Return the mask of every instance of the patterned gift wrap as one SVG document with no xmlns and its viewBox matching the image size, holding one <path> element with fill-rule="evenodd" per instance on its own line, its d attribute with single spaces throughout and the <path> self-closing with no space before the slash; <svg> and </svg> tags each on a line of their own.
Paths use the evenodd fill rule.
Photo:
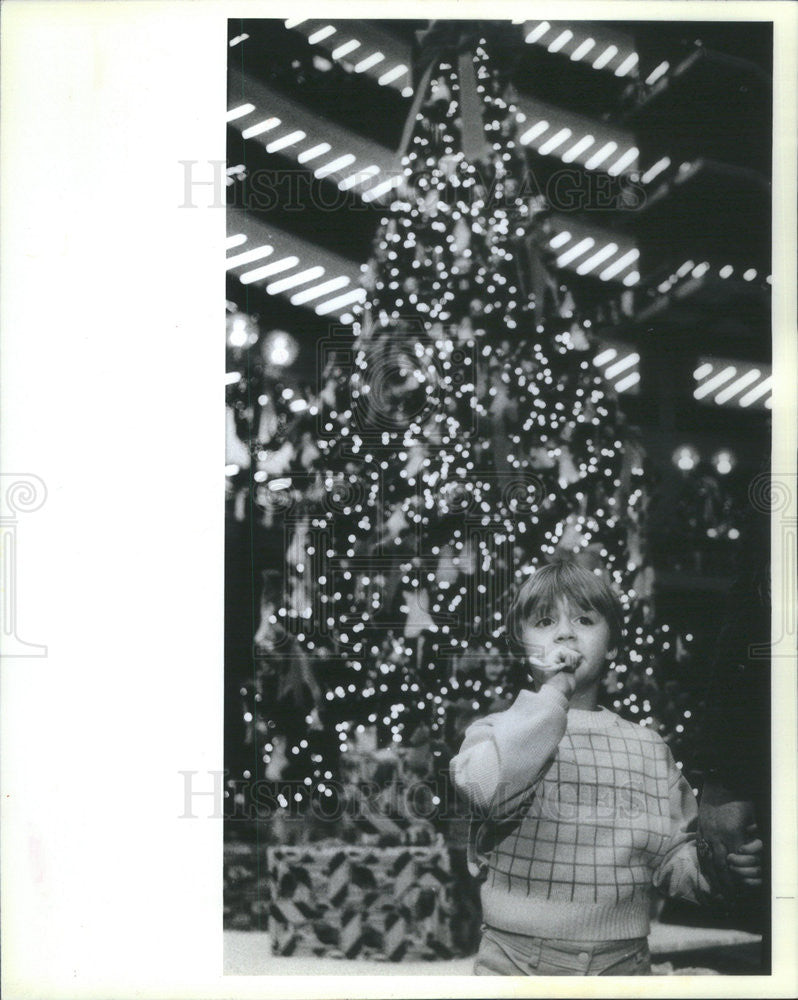
<svg viewBox="0 0 798 1000">
<path fill-rule="evenodd" d="M 269 910 L 269 927 L 273 954 L 381 959 L 388 961 L 447 958 L 454 954 L 451 931 L 452 913 L 452 882 L 447 851 L 443 846 L 374 848 L 357 846 L 309 847 L 273 847 L 266 852 L 273 894 Z"/>
</svg>

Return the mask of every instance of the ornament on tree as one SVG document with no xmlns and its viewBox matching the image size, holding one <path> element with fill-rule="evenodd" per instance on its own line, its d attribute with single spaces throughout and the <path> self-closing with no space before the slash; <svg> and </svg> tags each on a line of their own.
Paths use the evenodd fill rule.
<svg viewBox="0 0 798 1000">
<path fill-rule="evenodd" d="M 299 460 L 302 467 L 307 470 L 312 469 L 315 463 L 321 455 L 312 434 L 308 431 L 304 431 L 301 437 L 299 449 Z"/>
<path fill-rule="evenodd" d="M 630 519 L 627 529 L 626 539 L 627 545 L 627 554 L 628 562 L 638 567 L 644 562 L 644 558 L 642 540 L 640 528 L 636 519 Z"/>
<path fill-rule="evenodd" d="M 651 601 L 654 595 L 655 576 L 653 567 L 649 565 L 643 567 L 635 576 L 633 582 L 633 589 L 640 600 Z"/>
<path fill-rule="evenodd" d="M 284 736 L 277 734 L 272 737 L 271 742 L 273 747 L 263 776 L 270 781 L 278 782 L 283 779 L 288 765 L 287 748 L 287 742 Z"/>
<path fill-rule="evenodd" d="M 452 99 L 452 94 L 448 85 L 442 77 L 437 77 L 432 82 L 428 98 L 424 105 L 424 112 L 428 116 L 429 120 L 434 122 L 443 121 L 444 117 Z"/>
<path fill-rule="evenodd" d="M 560 448 L 560 453 L 558 457 L 558 483 L 563 488 L 579 481 L 581 477 L 581 475 L 576 466 L 570 449 L 567 444 L 562 444 Z"/>
<path fill-rule="evenodd" d="M 439 556 L 436 574 L 436 578 L 439 584 L 451 585 L 456 582 L 460 574 L 459 565 L 460 559 L 454 556 L 454 551 L 452 545 L 448 544 L 442 548 Z"/>
<path fill-rule="evenodd" d="M 406 476 L 409 481 L 413 481 L 425 465 L 427 453 L 427 447 L 423 444 L 418 444 L 409 449 L 407 461 L 405 467 Z"/>
<path fill-rule="evenodd" d="M 406 638 L 416 638 L 425 630 L 436 631 L 437 627 L 429 612 L 429 595 L 426 589 L 416 590 L 403 590 L 404 601 L 407 611 L 404 627 L 404 634 Z"/>
<path fill-rule="evenodd" d="M 269 477 L 278 477 L 284 475 L 290 468 L 295 452 L 294 445 L 290 441 L 286 441 L 275 451 L 263 450 L 258 453 L 257 460 L 257 469 Z"/>
<path fill-rule="evenodd" d="M 400 504 L 397 503 L 385 523 L 385 533 L 382 540 L 393 540 L 401 536 L 407 528 L 409 524 L 405 512 Z"/>
<path fill-rule="evenodd" d="M 250 453 L 248 448 L 240 439 L 237 432 L 235 412 L 229 405 L 226 409 L 226 447 L 225 452 L 227 465 L 235 465 L 243 469 L 249 468 L 250 462 Z"/>
<path fill-rule="evenodd" d="M 321 392 L 319 397 L 321 402 L 325 404 L 328 408 L 332 408 L 335 404 L 336 400 L 337 381 L 335 377 L 329 377 L 326 382 L 324 388 Z"/>
<path fill-rule="evenodd" d="M 323 732 L 324 726 L 320 716 L 318 706 L 314 705 L 310 713 L 306 717 L 306 722 L 310 732 Z"/>
<path fill-rule="evenodd" d="M 589 338 L 583 327 L 578 324 L 574 324 L 571 328 L 570 333 L 570 343 L 572 348 L 577 351 L 583 352 L 589 350 L 591 346 Z"/>
<path fill-rule="evenodd" d="M 460 567 L 462 572 L 467 576 L 474 576 L 477 570 L 478 554 L 478 542 L 473 536 L 469 536 L 465 539 L 460 556 Z"/>
<path fill-rule="evenodd" d="M 237 522 L 241 523 L 245 521 L 249 499 L 248 491 L 243 488 L 236 491 L 233 502 L 234 514 L 234 518 Z"/>
<path fill-rule="evenodd" d="M 576 307 L 574 299 L 570 289 L 567 288 L 560 302 L 558 311 L 560 316 L 564 318 L 571 318 L 573 315 Z"/>
<path fill-rule="evenodd" d="M 471 242 L 471 230 L 465 220 L 461 217 L 455 222 L 450 247 L 451 253 L 456 257 L 462 256 L 464 250 L 469 249 Z"/>
<path fill-rule="evenodd" d="M 469 304 L 469 309 L 472 317 L 481 317 L 483 314 L 485 305 L 482 299 L 478 298 L 473 298 Z"/>
<path fill-rule="evenodd" d="M 583 541 L 583 535 L 578 525 L 572 517 L 568 517 L 557 548 L 557 555 L 561 558 L 568 558 L 579 552 L 582 547 Z"/>
<path fill-rule="evenodd" d="M 457 175 L 462 161 L 462 156 L 459 154 L 451 154 L 442 156 L 439 162 L 439 168 L 443 176 L 448 180 Z"/>
<path fill-rule="evenodd" d="M 473 342 L 475 335 L 475 331 L 470 317 L 466 316 L 462 318 L 457 326 L 457 337 L 459 343 L 468 343 Z"/>
<path fill-rule="evenodd" d="M 321 704 L 321 692 L 313 672 L 308 655 L 293 637 L 288 644 L 286 652 L 277 658 L 278 682 L 276 696 L 277 702 L 290 703 L 297 708 L 303 708 L 305 713 Z"/>
<path fill-rule="evenodd" d="M 558 465 L 557 459 L 550 448 L 545 446 L 539 445 L 530 448 L 527 453 L 529 464 L 532 469 L 541 471 L 551 469 Z"/>
<path fill-rule="evenodd" d="M 271 599 L 267 599 L 264 593 L 261 598 L 259 613 L 259 623 L 254 636 L 253 642 L 257 655 L 268 653 L 274 650 L 278 640 L 283 634 L 282 628 L 277 625 L 275 601 Z"/>
<path fill-rule="evenodd" d="M 261 405 L 257 437 L 259 444 L 266 445 L 277 435 L 280 425 L 271 394 L 266 394 Z"/>
<path fill-rule="evenodd" d="M 420 210 L 425 214 L 430 215 L 434 215 L 439 204 L 440 196 L 437 188 L 433 187 L 424 195 L 420 202 Z"/>
<path fill-rule="evenodd" d="M 306 516 L 298 520 L 295 526 L 294 531 L 285 552 L 287 564 L 295 569 L 299 564 L 304 564 L 308 545 L 309 525 L 309 518 Z"/>
</svg>

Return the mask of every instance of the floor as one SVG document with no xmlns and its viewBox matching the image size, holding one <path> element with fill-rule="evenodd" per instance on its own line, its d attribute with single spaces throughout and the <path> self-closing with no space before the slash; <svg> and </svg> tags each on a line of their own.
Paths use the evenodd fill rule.
<svg viewBox="0 0 798 1000">
<path fill-rule="evenodd" d="M 474 959 L 470 957 L 436 962 L 410 961 L 398 963 L 370 960 L 345 960 L 332 958 L 272 956 L 268 933 L 252 931 L 224 931 L 224 975 L 361 975 L 392 974 L 430 976 L 471 975 Z M 743 931 L 696 928 L 654 923 L 649 939 L 655 974 L 755 974 L 758 970 L 759 937 Z"/>
</svg>

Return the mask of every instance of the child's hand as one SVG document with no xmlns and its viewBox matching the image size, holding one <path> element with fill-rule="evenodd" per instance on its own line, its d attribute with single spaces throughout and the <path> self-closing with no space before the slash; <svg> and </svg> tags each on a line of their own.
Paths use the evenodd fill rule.
<svg viewBox="0 0 798 1000">
<path fill-rule="evenodd" d="M 574 672 L 580 660 L 580 655 L 567 647 L 556 647 L 544 655 L 541 649 L 541 656 L 530 654 L 530 675 L 538 688 L 544 684 L 550 685 L 561 692 L 568 698 L 573 694 L 575 683 Z"/>
<path fill-rule="evenodd" d="M 733 878 L 748 887 L 756 888 L 762 886 L 762 863 L 763 845 L 762 840 L 756 837 L 758 827 L 754 825 L 747 828 L 745 833 L 753 839 L 739 846 L 736 853 L 727 853 L 726 860 L 728 870 Z"/>
</svg>

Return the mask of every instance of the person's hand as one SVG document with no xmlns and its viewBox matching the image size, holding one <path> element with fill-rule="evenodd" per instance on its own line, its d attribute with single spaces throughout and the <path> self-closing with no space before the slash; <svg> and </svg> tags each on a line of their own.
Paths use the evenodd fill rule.
<svg viewBox="0 0 798 1000">
<path fill-rule="evenodd" d="M 757 826 L 753 824 L 746 829 L 746 834 L 752 839 L 738 847 L 735 853 L 729 853 L 726 858 L 727 867 L 731 876 L 745 886 L 756 889 L 762 885 L 762 857 L 764 848 L 762 840 L 757 837 Z"/>
<path fill-rule="evenodd" d="M 744 853 L 742 849 L 750 838 L 747 832 L 755 822 L 754 806 L 752 802 L 742 799 L 717 781 L 708 780 L 704 786 L 699 805 L 698 848 L 701 868 L 714 890 L 730 900 L 738 895 L 742 884 L 736 872 L 748 865 L 736 866 L 730 859 Z"/>
<path fill-rule="evenodd" d="M 529 674 L 539 689 L 542 685 L 549 685 L 562 693 L 566 698 L 570 698 L 575 688 L 575 679 L 574 672 L 580 660 L 580 655 L 567 647 L 557 647 L 550 650 L 547 654 L 539 656 L 530 655 L 529 660 L 530 665 Z"/>
</svg>

